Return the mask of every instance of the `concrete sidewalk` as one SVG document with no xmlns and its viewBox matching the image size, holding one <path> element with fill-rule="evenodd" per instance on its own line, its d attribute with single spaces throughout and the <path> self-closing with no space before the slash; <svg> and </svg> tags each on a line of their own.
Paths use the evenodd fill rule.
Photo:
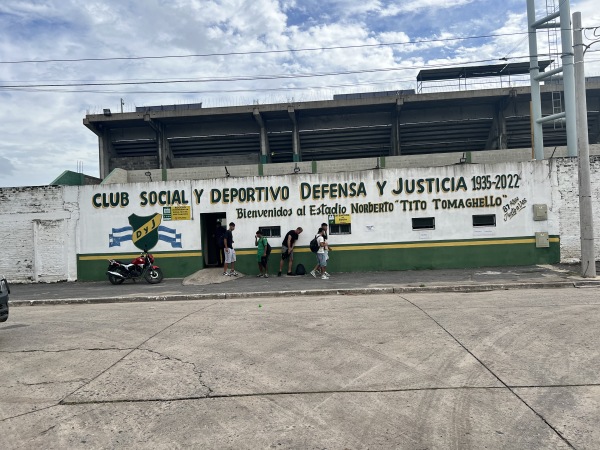
<svg viewBox="0 0 600 450">
<path fill-rule="evenodd" d="M 513 289 L 562 288 L 579 288 L 600 287 L 600 277 L 593 279 L 580 277 L 580 265 L 540 265 L 463 269 L 343 273 L 335 274 L 328 280 L 315 279 L 309 273 L 305 276 L 258 278 L 254 274 L 235 277 L 224 277 L 220 268 L 202 270 L 185 279 L 167 279 L 157 285 L 150 285 L 143 281 L 136 283 L 129 281 L 117 286 L 111 285 L 108 281 L 43 284 L 12 285 L 10 301 L 11 306 L 63 304 L 195 300 L 259 297 L 338 294 L 342 295 L 420 292 L 468 292 Z"/>
</svg>

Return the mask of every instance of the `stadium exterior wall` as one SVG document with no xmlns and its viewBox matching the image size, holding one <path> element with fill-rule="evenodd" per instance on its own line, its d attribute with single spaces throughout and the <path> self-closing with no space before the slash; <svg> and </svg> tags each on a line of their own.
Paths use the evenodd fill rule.
<svg viewBox="0 0 600 450">
<path fill-rule="evenodd" d="M 489 164 L 457 164 L 435 167 L 375 169 L 329 173 L 305 173 L 306 167 L 296 174 L 243 177 L 232 176 L 208 179 L 127 183 L 80 186 L 40 187 L 0 189 L 0 234 L 6 245 L 0 268 L 12 282 L 46 282 L 68 280 L 104 280 L 108 258 L 129 259 L 140 251 L 140 244 L 149 236 L 152 251 L 167 277 L 184 277 L 206 266 L 209 246 L 208 224 L 221 214 L 237 225 L 234 235 L 239 271 L 253 273 L 256 269 L 254 233 L 258 227 L 279 227 L 282 237 L 291 228 L 303 227 L 295 262 L 311 267 L 315 262 L 307 246 L 321 222 L 339 222 L 339 228 L 350 227 L 351 234 L 331 234 L 331 272 L 450 268 L 511 265 L 526 265 L 578 260 L 580 256 L 576 158 L 557 158 L 551 160 Z M 591 157 L 595 223 L 600 224 L 600 157 Z M 270 272 L 277 271 L 281 236 L 268 239 L 274 249 L 270 263 Z M 533 221 L 533 204 L 546 204 L 548 209 L 547 220 Z M 413 230 L 413 219 L 434 218 L 435 227 Z M 473 226 L 473 215 L 495 218 L 495 226 Z M 549 247 L 537 247 L 536 232 L 548 233 Z M 600 246 L 596 240 L 596 254 L 600 254 Z"/>
</svg>

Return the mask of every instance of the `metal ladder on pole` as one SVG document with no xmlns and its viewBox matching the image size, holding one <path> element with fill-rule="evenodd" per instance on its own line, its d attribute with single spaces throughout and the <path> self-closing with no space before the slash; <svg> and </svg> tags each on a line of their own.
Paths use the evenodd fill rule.
<svg viewBox="0 0 600 450">
<path fill-rule="evenodd" d="M 560 55 L 558 39 L 559 28 L 547 28 L 548 52 L 548 57 L 552 62 L 547 70 L 551 70 L 560 67 Z M 560 87 L 560 82 L 558 77 L 552 77 L 549 82 L 551 86 L 552 114 L 557 114 L 563 112 L 562 95 Z M 546 11 L 547 15 L 557 12 L 559 9 L 558 2 L 559 0 L 546 0 Z M 554 129 L 563 129 L 564 124 L 564 120 L 553 120 Z M 555 23 L 558 21 L 554 20 L 549 23 Z"/>
</svg>

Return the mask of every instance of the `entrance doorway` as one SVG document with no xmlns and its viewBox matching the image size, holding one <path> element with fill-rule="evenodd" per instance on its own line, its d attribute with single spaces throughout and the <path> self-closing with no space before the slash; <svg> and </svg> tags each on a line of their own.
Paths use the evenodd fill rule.
<svg viewBox="0 0 600 450">
<path fill-rule="evenodd" d="M 214 267 L 220 265 L 219 254 L 220 249 L 219 249 L 217 240 L 218 232 L 217 227 L 221 226 L 227 229 L 226 212 L 221 212 L 219 213 L 200 213 L 200 220 L 202 241 L 203 257 L 205 267 Z"/>
</svg>

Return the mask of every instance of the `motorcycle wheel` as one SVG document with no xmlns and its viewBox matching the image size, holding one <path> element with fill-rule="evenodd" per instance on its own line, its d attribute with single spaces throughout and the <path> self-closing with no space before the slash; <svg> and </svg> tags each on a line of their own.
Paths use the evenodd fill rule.
<svg viewBox="0 0 600 450">
<path fill-rule="evenodd" d="M 157 284 L 161 282 L 163 278 L 163 274 L 160 268 L 155 268 L 157 269 L 149 269 L 145 275 L 145 278 L 148 283 L 153 284 Z"/>
<path fill-rule="evenodd" d="M 109 273 L 108 278 L 111 284 L 116 285 L 122 284 L 124 282 L 124 278 L 121 278 L 111 274 L 110 275 Z"/>
</svg>

